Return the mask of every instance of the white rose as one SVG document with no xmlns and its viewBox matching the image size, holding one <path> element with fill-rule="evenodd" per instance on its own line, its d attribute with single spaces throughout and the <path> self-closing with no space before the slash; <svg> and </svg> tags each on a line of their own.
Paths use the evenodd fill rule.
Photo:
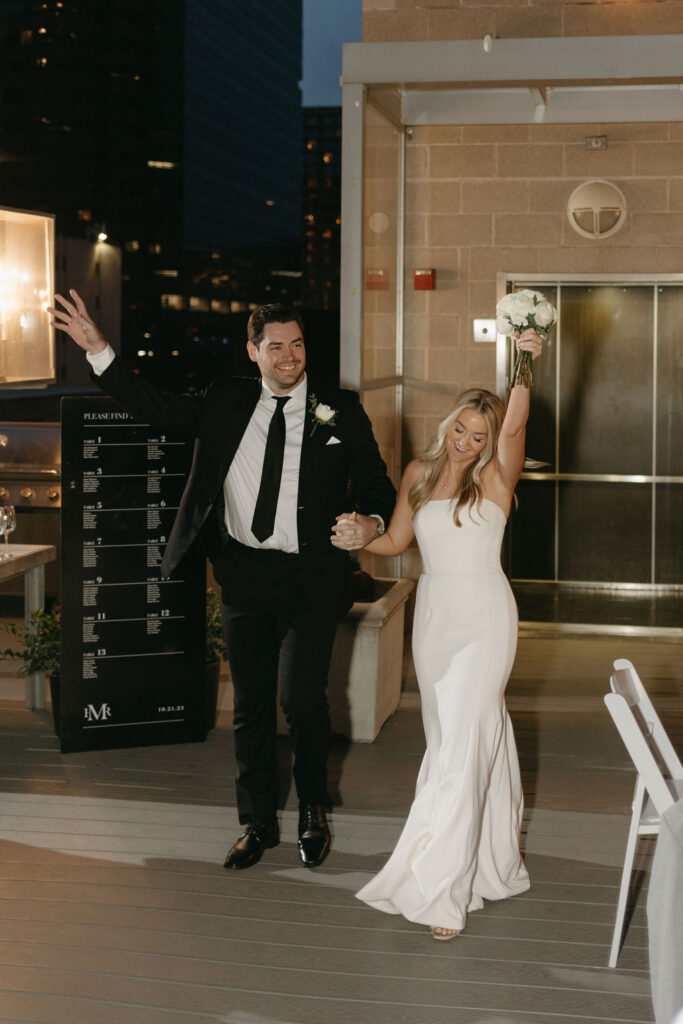
<svg viewBox="0 0 683 1024">
<path fill-rule="evenodd" d="M 326 423 L 333 419 L 335 414 L 335 410 L 326 404 L 320 402 L 315 409 L 315 417 L 322 422 Z"/>
<path fill-rule="evenodd" d="M 506 295 L 498 304 L 496 308 L 497 332 L 507 335 L 512 334 L 515 328 L 521 328 L 527 324 L 529 314 L 534 312 L 533 293 L 518 292 Z"/>
<path fill-rule="evenodd" d="M 513 321 L 517 324 L 522 324 L 526 322 L 528 317 L 534 310 L 534 303 L 533 294 L 529 295 L 524 292 L 520 292 L 513 295 Z"/>
<path fill-rule="evenodd" d="M 535 308 L 534 312 L 536 324 L 541 327 L 548 328 L 556 321 L 556 311 L 549 301 L 543 298 Z"/>
</svg>

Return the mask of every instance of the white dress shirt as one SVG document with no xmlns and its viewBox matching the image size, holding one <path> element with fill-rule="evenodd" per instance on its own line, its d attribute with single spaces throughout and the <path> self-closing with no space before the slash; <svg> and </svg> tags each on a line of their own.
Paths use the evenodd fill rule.
<svg viewBox="0 0 683 1024">
<path fill-rule="evenodd" d="M 297 508 L 301 450 L 306 410 L 307 382 L 305 377 L 289 394 L 289 399 L 283 406 L 286 429 L 282 474 L 273 534 L 261 543 L 254 536 L 251 529 L 262 473 L 268 429 L 276 409 L 275 394 L 262 381 L 261 394 L 228 472 L 224 485 L 225 509 L 225 522 L 229 534 L 240 543 L 249 547 L 280 550 L 291 553 L 298 553 Z"/>
</svg>

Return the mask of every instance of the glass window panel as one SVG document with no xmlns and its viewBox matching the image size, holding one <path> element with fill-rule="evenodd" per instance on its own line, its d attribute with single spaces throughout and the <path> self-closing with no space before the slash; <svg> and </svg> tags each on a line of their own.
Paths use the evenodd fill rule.
<svg viewBox="0 0 683 1024">
<path fill-rule="evenodd" d="M 560 580 L 618 582 L 651 582 L 651 519 L 652 507 L 651 484 L 623 484 L 561 481 L 559 485 L 559 566 L 558 575 Z"/>
<path fill-rule="evenodd" d="M 683 286 L 668 286 L 658 288 L 658 342 L 657 365 L 657 473 L 661 475 L 678 476 L 683 475 L 683 345 L 681 341 L 681 326 L 683 322 Z"/>
<path fill-rule="evenodd" d="M 649 474 L 652 470 L 652 404 L 653 288 L 645 286 L 563 286 L 561 309 L 560 400 L 560 471 L 567 473 Z"/>
<path fill-rule="evenodd" d="M 50 324 L 46 310 L 53 297 L 54 250 L 54 217 L 0 208 L 0 384 L 15 384 L 52 381 L 55 375 L 54 354 L 54 331 Z"/>
<path fill-rule="evenodd" d="M 513 579 L 554 580 L 555 481 L 521 481 L 517 486 L 518 507 L 511 510 L 503 548 L 505 569 Z"/>
<path fill-rule="evenodd" d="M 683 584 L 683 484 L 658 484 L 656 488 L 656 527 L 655 582 L 661 584 Z"/>
</svg>

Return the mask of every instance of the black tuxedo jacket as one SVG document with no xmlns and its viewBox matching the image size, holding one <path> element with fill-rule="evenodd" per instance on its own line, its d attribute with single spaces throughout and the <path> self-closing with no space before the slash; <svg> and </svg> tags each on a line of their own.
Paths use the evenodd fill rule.
<svg viewBox="0 0 683 1024">
<path fill-rule="evenodd" d="M 303 580 L 314 603 L 342 615 L 352 604 L 348 554 L 330 545 L 331 528 L 338 514 L 356 509 L 364 514 L 379 513 L 388 525 L 396 496 L 372 432 L 372 428 L 355 392 L 322 386 L 308 377 L 307 411 L 302 443 L 297 510 L 298 536 Z M 216 379 L 201 396 L 179 395 L 162 391 L 129 370 L 117 357 L 100 376 L 93 376 L 94 382 L 133 415 L 164 429 L 196 438 L 192 465 L 162 563 L 162 575 L 171 576 L 188 553 L 200 546 L 213 563 L 219 553 L 224 480 L 261 393 L 260 379 L 236 378 Z M 316 422 L 311 410 L 310 396 L 336 410 L 334 426 Z"/>
</svg>

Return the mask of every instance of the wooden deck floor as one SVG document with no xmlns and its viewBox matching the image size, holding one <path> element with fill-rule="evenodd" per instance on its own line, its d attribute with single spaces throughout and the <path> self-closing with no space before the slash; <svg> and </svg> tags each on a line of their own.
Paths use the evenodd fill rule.
<svg viewBox="0 0 683 1024">
<path fill-rule="evenodd" d="M 349 1024 L 644 1024 L 652 1021 L 643 890 L 639 893 L 617 970 L 606 967 L 633 780 L 627 757 L 601 702 L 612 657 L 627 656 L 639 666 L 677 743 L 682 739 L 680 644 L 591 639 L 522 640 L 509 692 L 526 792 L 525 845 L 532 886 L 529 892 L 472 914 L 464 934 L 449 944 L 436 944 L 422 927 L 374 911 L 354 899 L 354 891 L 381 866 L 396 839 L 411 798 L 423 746 L 417 699 L 410 691 L 374 745 L 335 744 L 331 776 L 340 802 L 334 813 L 334 851 L 321 869 L 306 872 L 297 861 L 295 801 L 291 792 L 282 816 L 283 842 L 249 872 L 227 874 L 222 867 L 225 851 L 237 835 L 232 782 L 233 760 L 228 711 L 205 744 L 61 755 L 47 713 L 28 713 L 10 699 L 0 703 L 0 1024 Z"/>
</svg>

